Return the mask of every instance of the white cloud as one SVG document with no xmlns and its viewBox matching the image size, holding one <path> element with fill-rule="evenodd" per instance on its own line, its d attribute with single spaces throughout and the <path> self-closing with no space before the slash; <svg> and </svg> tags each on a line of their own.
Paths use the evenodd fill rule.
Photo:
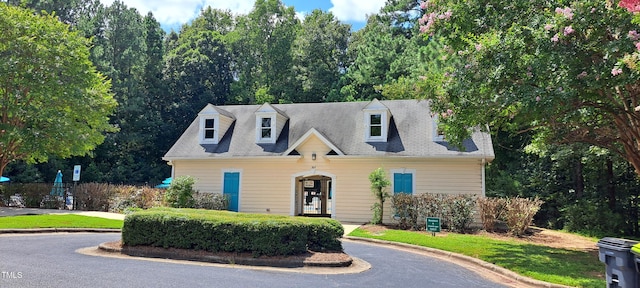
<svg viewBox="0 0 640 288">
<path fill-rule="evenodd" d="M 339 20 L 344 21 L 358 21 L 362 22 L 366 21 L 366 15 L 375 14 L 379 12 L 380 8 L 384 6 L 386 0 L 331 0 L 333 7 L 329 9 Z"/>
<path fill-rule="evenodd" d="M 221 0 L 157 0 L 153 1 L 147 0 L 121 0 L 128 8 L 136 8 L 141 15 L 146 15 L 150 10 L 158 22 L 168 25 L 181 24 L 186 23 L 198 16 L 201 8 L 209 6 L 220 9 L 229 10 L 236 14 L 247 14 L 253 7 L 255 0 L 237 0 L 233 1 Z M 106 6 L 111 5 L 115 0 L 99 0 Z"/>
</svg>

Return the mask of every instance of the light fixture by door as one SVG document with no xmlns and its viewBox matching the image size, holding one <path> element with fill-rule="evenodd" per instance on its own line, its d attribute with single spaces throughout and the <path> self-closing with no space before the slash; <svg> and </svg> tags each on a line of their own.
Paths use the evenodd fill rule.
<svg viewBox="0 0 640 288">
<path fill-rule="evenodd" d="M 316 154 L 314 151 L 312 154 L 312 160 L 316 160 Z"/>
</svg>

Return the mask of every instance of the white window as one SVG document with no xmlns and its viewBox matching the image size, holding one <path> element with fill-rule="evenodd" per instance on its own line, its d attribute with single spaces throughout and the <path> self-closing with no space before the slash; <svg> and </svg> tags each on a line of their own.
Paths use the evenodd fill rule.
<svg viewBox="0 0 640 288">
<path fill-rule="evenodd" d="M 204 132 L 204 139 L 207 140 L 211 139 L 212 140 L 216 138 L 215 136 L 216 136 L 215 122 L 216 122 L 214 118 L 210 118 L 212 119 L 205 119 Z"/>
<path fill-rule="evenodd" d="M 388 120 L 388 111 L 366 111 L 365 114 L 365 141 L 370 142 L 386 142 L 387 140 Z"/>
<path fill-rule="evenodd" d="M 272 125 L 272 121 L 271 117 L 263 117 L 265 118 L 261 118 L 261 139 L 266 140 L 271 139 L 273 134 L 272 131 L 273 126 Z"/>
<path fill-rule="evenodd" d="M 256 143 L 269 143 L 274 144 L 277 136 L 276 129 L 276 117 L 275 113 L 265 113 L 261 115 L 256 115 Z"/>
<path fill-rule="evenodd" d="M 210 115 L 208 116 L 201 116 L 200 121 L 200 144 L 218 144 L 219 138 L 219 119 L 218 115 Z"/>
<path fill-rule="evenodd" d="M 382 135 L 382 115 L 380 114 L 372 114 L 370 115 L 369 136 L 372 137 L 381 137 Z"/>
</svg>

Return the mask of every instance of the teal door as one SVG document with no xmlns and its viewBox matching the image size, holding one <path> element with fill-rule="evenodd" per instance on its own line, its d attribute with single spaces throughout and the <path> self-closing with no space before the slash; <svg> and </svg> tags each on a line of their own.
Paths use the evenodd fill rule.
<svg viewBox="0 0 640 288">
<path fill-rule="evenodd" d="M 239 194 L 240 176 L 240 172 L 225 172 L 223 181 L 223 194 L 229 199 L 229 203 L 228 210 L 237 212 L 239 208 Z"/>
<path fill-rule="evenodd" d="M 411 173 L 394 173 L 394 184 L 393 189 L 394 194 L 400 193 L 413 194 L 413 174 Z"/>
</svg>

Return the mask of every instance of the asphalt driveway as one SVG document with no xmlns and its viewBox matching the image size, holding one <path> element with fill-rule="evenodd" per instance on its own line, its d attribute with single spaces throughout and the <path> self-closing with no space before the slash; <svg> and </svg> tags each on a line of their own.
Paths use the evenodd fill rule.
<svg viewBox="0 0 640 288">
<path fill-rule="evenodd" d="M 80 254 L 76 250 L 120 239 L 120 233 L 99 234 L 77 233 L 79 234 L 60 234 L 0 235 L 0 287 L 257 287 L 455 287 L 506 287 L 483 278 L 479 275 L 460 266 L 444 261 L 408 252 L 362 243 L 344 242 L 345 251 L 350 255 L 361 259 L 371 264 L 372 269 L 355 274 L 322 275 L 272 271 L 268 270 L 215 267 L 204 265 L 190 265 L 178 263 L 102 257 Z"/>
</svg>

